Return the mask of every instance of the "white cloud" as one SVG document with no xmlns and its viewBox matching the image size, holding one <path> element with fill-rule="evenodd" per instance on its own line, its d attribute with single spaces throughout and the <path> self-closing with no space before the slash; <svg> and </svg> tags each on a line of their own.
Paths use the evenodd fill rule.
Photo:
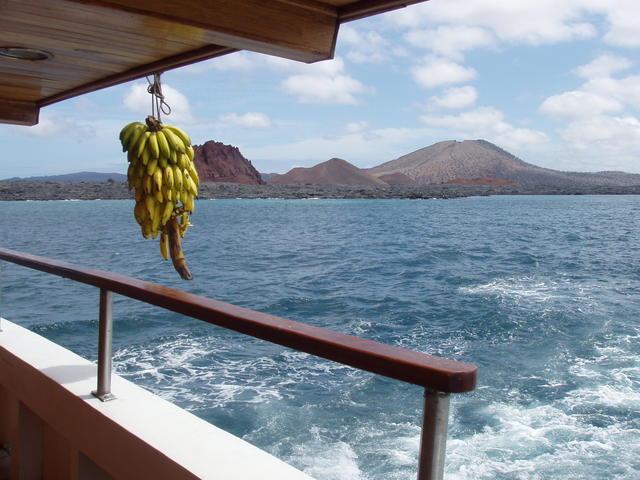
<svg viewBox="0 0 640 480">
<path fill-rule="evenodd" d="M 596 147 L 600 149 L 605 149 L 609 152 L 634 150 L 634 156 L 640 155 L 640 121 L 634 116 L 621 116 L 617 117 L 601 115 L 574 122 L 564 131 L 563 137 L 577 149 L 587 149 Z"/>
<path fill-rule="evenodd" d="M 350 49 L 346 55 L 347 58 L 355 63 L 379 63 L 384 61 L 388 58 L 389 48 L 389 42 L 378 32 L 374 30 L 363 32 L 350 25 L 344 25 L 340 27 L 338 39 L 339 44 L 343 45 L 348 45 Z"/>
<path fill-rule="evenodd" d="M 245 71 L 250 70 L 255 67 L 256 62 L 252 55 L 244 51 L 240 51 L 212 59 L 210 62 L 211 68 L 220 71 Z"/>
<path fill-rule="evenodd" d="M 432 96 L 428 102 L 428 107 L 432 108 L 455 109 L 461 109 L 473 106 L 477 100 L 478 96 L 476 89 L 471 86 L 464 86 L 462 87 L 455 87 L 449 88 L 440 96 Z"/>
<path fill-rule="evenodd" d="M 481 107 L 474 110 L 463 112 L 457 115 L 425 115 L 420 118 L 425 124 L 446 131 L 449 137 L 453 136 L 461 138 L 480 138 L 493 142 L 506 149 L 519 149 L 526 146 L 542 143 L 548 141 L 547 135 L 540 131 L 522 128 L 517 128 L 505 121 L 503 112 L 491 107 Z"/>
<path fill-rule="evenodd" d="M 579 91 L 571 91 L 549 97 L 544 101 L 540 107 L 541 112 L 556 118 L 575 119 L 588 117 L 608 112 L 618 112 L 624 109 L 622 104 L 615 99 L 588 92 Z"/>
<path fill-rule="evenodd" d="M 226 72 L 229 71 L 237 71 L 242 72 L 252 70 L 261 64 L 260 55 L 250 52 L 244 51 L 240 51 L 213 58 L 209 60 L 198 62 L 176 70 L 177 73 L 196 74 L 201 74 L 213 70 Z"/>
<path fill-rule="evenodd" d="M 162 91 L 165 98 L 165 102 L 171 107 L 171 115 L 162 115 L 162 121 L 169 123 L 194 123 L 195 120 L 192 114 L 190 105 L 187 97 L 177 90 L 167 84 L 162 84 Z M 139 113 L 145 117 L 151 114 L 151 94 L 147 92 L 148 83 L 136 83 L 131 86 L 125 95 L 123 101 L 125 107 L 132 112 Z"/>
<path fill-rule="evenodd" d="M 346 131 L 350 133 L 357 133 L 365 131 L 369 127 L 369 123 L 366 121 L 360 121 L 358 122 L 352 122 L 348 123 L 345 127 Z"/>
<path fill-rule="evenodd" d="M 344 73 L 344 63 L 339 57 L 331 61 L 320 62 L 302 67 L 297 67 L 301 73 L 290 76 L 282 83 L 284 90 L 288 93 L 296 96 L 301 103 L 323 103 L 354 104 L 358 102 L 356 95 L 372 92 L 372 88 L 367 86 L 358 80 Z"/>
<path fill-rule="evenodd" d="M 481 47 L 492 46 L 495 42 L 493 35 L 486 28 L 462 26 L 441 25 L 434 29 L 415 29 L 411 30 L 405 35 L 405 39 L 411 44 L 417 47 L 431 50 L 437 54 L 455 59 L 462 59 L 462 54 L 466 51 Z"/>
<path fill-rule="evenodd" d="M 236 113 L 225 114 L 220 116 L 220 122 L 223 124 L 240 126 L 250 128 L 263 128 L 270 127 L 272 123 L 271 119 L 263 113 L 257 112 L 248 112 L 240 116 Z"/>
<path fill-rule="evenodd" d="M 429 56 L 424 59 L 423 63 L 413 67 L 411 71 L 413 77 L 416 82 L 424 87 L 429 88 L 437 87 L 442 85 L 458 83 L 469 81 L 477 76 L 477 72 L 473 69 L 469 67 L 465 67 L 448 59 Z"/>
<path fill-rule="evenodd" d="M 609 27 L 609 31 L 605 34 L 604 39 L 609 44 L 626 47 L 640 47 L 640 37 L 638 34 L 638 25 L 640 25 L 640 3 L 636 0 L 611 0 L 604 2 L 596 2 L 595 9 L 599 10 L 607 16 Z"/>
<path fill-rule="evenodd" d="M 27 136 L 44 138 L 49 137 L 56 137 L 72 139 L 80 141 L 96 137 L 96 132 L 93 126 L 84 122 L 78 122 L 75 118 L 62 115 L 52 110 L 42 109 L 39 116 L 39 123 L 33 126 L 10 126 L 9 128 Z"/>
<path fill-rule="evenodd" d="M 593 0 L 539 0 L 535 2 L 528 0 L 449 0 L 438 2 L 430 2 L 390 13 L 387 18 L 397 25 L 414 28 L 442 24 L 457 25 L 487 29 L 504 42 L 537 45 L 594 37 L 597 33 L 596 28 L 588 21 L 583 19 L 588 6 L 598 4 Z"/>
<path fill-rule="evenodd" d="M 608 77 L 617 72 L 623 70 L 629 69 L 632 65 L 631 61 L 623 57 L 611 54 L 602 54 L 591 62 L 575 69 L 575 73 L 580 76 L 590 79 L 604 77 Z"/>
</svg>

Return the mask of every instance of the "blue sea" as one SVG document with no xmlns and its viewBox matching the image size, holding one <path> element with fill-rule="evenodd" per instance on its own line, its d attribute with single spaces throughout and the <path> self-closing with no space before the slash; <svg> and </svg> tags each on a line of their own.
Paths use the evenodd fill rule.
<svg viewBox="0 0 640 480">
<path fill-rule="evenodd" d="M 640 196 L 497 196 L 440 200 L 199 200 L 184 246 L 195 281 L 184 282 L 160 255 L 157 241 L 142 239 L 132 215 L 132 201 L 1 202 L 1 246 L 132 276 L 299 321 L 403 347 L 476 364 L 479 368 L 477 391 L 452 396 L 445 478 L 452 480 L 505 479 L 640 479 Z M 289 462 L 319 480 L 415 479 L 422 406 L 422 389 L 253 339 L 116 295 L 114 309 L 114 366 L 119 374 Z M 2 262 L 0 314 L 89 358 L 96 359 L 98 289 Z"/>
</svg>

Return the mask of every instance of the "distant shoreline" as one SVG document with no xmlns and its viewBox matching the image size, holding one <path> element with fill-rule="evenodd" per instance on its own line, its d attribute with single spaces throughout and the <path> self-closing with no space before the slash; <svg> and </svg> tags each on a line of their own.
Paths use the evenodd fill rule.
<svg viewBox="0 0 640 480">
<path fill-rule="evenodd" d="M 640 186 L 616 186 L 558 187 L 541 186 L 537 187 L 435 184 L 429 185 L 305 185 L 301 184 L 285 185 L 248 185 L 232 183 L 205 183 L 200 186 L 200 199 L 232 199 L 236 198 L 257 199 L 277 198 L 288 199 L 320 198 L 327 199 L 424 199 L 439 198 L 443 199 L 476 196 L 503 195 L 591 195 L 640 194 Z M 127 189 L 127 183 L 50 181 L 9 180 L 0 182 L 0 201 L 57 200 L 133 199 L 133 194 Z"/>
</svg>

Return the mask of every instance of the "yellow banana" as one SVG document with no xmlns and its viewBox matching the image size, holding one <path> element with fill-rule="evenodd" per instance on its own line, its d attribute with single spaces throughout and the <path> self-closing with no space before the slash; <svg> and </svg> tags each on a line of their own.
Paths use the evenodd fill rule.
<svg viewBox="0 0 640 480">
<path fill-rule="evenodd" d="M 194 197 L 198 195 L 198 189 L 194 182 L 188 173 L 185 173 L 184 176 L 186 180 L 186 190 L 192 193 Z"/>
<path fill-rule="evenodd" d="M 151 134 L 151 132 L 147 131 L 145 131 L 140 138 L 135 148 L 136 148 L 136 153 L 139 158 L 143 156 L 143 154 L 145 151 L 146 144 Z"/>
<path fill-rule="evenodd" d="M 121 130 L 119 135 L 119 139 L 122 143 L 124 138 L 129 134 L 130 134 L 130 130 L 137 124 L 141 124 L 141 122 L 134 121 L 124 126 Z"/>
<path fill-rule="evenodd" d="M 143 134 L 147 131 L 146 126 L 142 125 L 141 126 L 137 126 L 133 128 L 130 134 L 125 140 L 126 143 L 123 146 L 123 151 L 135 151 L 135 148 L 140 139 Z"/>
<path fill-rule="evenodd" d="M 161 129 L 160 131 L 156 132 L 156 135 L 160 152 L 160 155 L 168 159 L 170 158 L 171 152 L 168 142 L 164 133 Z"/>
<path fill-rule="evenodd" d="M 141 160 L 140 162 L 136 162 L 136 176 L 140 178 L 144 177 L 146 173 L 146 167 Z"/>
<path fill-rule="evenodd" d="M 152 177 L 148 176 L 145 176 L 143 180 L 143 189 L 145 193 L 149 195 L 151 194 L 153 190 Z"/>
<path fill-rule="evenodd" d="M 194 163 L 192 162 L 190 165 L 189 169 L 189 173 L 196 186 L 198 186 L 200 182 L 198 173 Z"/>
<path fill-rule="evenodd" d="M 165 125 L 165 128 L 168 128 L 173 133 L 181 139 L 185 147 L 187 147 L 191 145 L 191 140 L 189 136 L 180 128 L 176 126 L 169 125 Z"/>
<path fill-rule="evenodd" d="M 170 189 L 172 189 L 174 185 L 174 179 L 173 170 L 172 168 L 167 166 L 163 169 L 164 175 L 164 184 Z"/>
<path fill-rule="evenodd" d="M 157 190 L 161 191 L 162 187 L 163 177 L 163 172 L 160 168 L 156 168 L 156 169 L 153 175 L 154 180 Z"/>
<path fill-rule="evenodd" d="M 168 260 L 169 254 L 169 239 L 168 234 L 164 233 L 161 233 L 160 240 L 160 250 L 162 255 L 165 260 Z"/>
<path fill-rule="evenodd" d="M 147 147 L 150 151 L 151 157 L 156 159 L 160 156 L 160 152 L 158 143 L 157 134 L 156 132 L 151 132 L 151 134 L 147 143 L 148 143 Z"/>
<path fill-rule="evenodd" d="M 162 132 L 165 136 L 168 142 L 170 147 L 174 150 L 180 153 L 184 153 L 186 147 L 182 140 L 174 133 L 169 129 L 163 128 Z"/>
<path fill-rule="evenodd" d="M 158 163 L 159 167 L 163 168 L 163 169 L 167 167 L 168 163 L 168 162 L 167 158 L 163 157 L 163 156 L 159 158 Z"/>
<path fill-rule="evenodd" d="M 157 169 L 158 164 L 158 160 L 155 158 L 150 160 L 149 160 L 147 164 L 146 165 L 147 167 L 146 171 L 148 176 L 153 176 Z"/>
<path fill-rule="evenodd" d="M 186 152 L 185 152 L 191 161 L 195 160 L 194 159 L 195 153 L 193 148 L 190 144 L 186 149 Z"/>
<path fill-rule="evenodd" d="M 149 195 L 145 197 L 145 206 L 147 210 L 149 219 L 153 220 L 155 213 L 156 209 L 155 205 L 156 201 L 154 197 L 150 195 Z"/>
<path fill-rule="evenodd" d="M 169 159 L 172 164 L 174 165 L 178 163 L 178 153 L 174 150 L 171 151 L 170 159 Z"/>
<path fill-rule="evenodd" d="M 182 172 L 178 166 L 174 166 L 173 171 L 175 189 L 178 191 L 182 191 L 183 189 L 183 179 Z"/>
<path fill-rule="evenodd" d="M 135 176 L 135 169 L 134 164 L 130 164 L 127 171 L 128 188 L 130 191 L 133 187 L 133 179 Z"/>
<path fill-rule="evenodd" d="M 146 208 L 143 202 L 136 202 L 136 204 L 134 210 L 134 216 L 138 224 L 142 226 L 142 225 L 147 217 L 147 213 Z"/>
<path fill-rule="evenodd" d="M 183 169 L 187 168 L 189 160 L 188 161 L 188 156 L 185 154 L 178 154 L 177 159 L 177 165 L 182 169 Z"/>
<path fill-rule="evenodd" d="M 163 195 L 161 190 L 156 190 L 154 193 L 155 198 L 158 203 L 163 203 L 164 199 Z"/>
<path fill-rule="evenodd" d="M 187 193 L 187 197 L 185 202 L 184 203 L 184 209 L 190 212 L 193 212 L 195 208 L 194 202 L 194 198 L 191 194 Z"/>
<path fill-rule="evenodd" d="M 146 130 L 146 126 L 139 122 L 134 122 L 133 126 L 129 128 L 122 138 L 121 140 L 123 151 L 130 151 L 132 146 L 135 146 L 141 134 Z"/>
<path fill-rule="evenodd" d="M 171 217 L 172 214 L 174 209 L 174 205 L 172 201 L 167 201 L 164 205 L 164 207 L 161 220 L 161 225 L 165 225 Z"/>
<path fill-rule="evenodd" d="M 148 164 L 151 159 L 151 155 L 149 150 L 145 148 L 143 152 L 140 160 L 144 165 L 148 165 Z"/>
<path fill-rule="evenodd" d="M 152 235 L 154 239 L 157 234 L 160 226 L 162 216 L 162 204 L 158 202 L 155 202 L 154 205 L 155 206 L 154 213 L 152 217 Z"/>
</svg>

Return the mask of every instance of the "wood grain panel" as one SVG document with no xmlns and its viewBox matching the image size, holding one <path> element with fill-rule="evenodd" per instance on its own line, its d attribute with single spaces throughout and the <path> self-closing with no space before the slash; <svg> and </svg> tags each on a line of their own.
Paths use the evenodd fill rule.
<svg viewBox="0 0 640 480">
<path fill-rule="evenodd" d="M 200 27 L 207 31 L 207 41 L 239 49 L 248 49 L 308 62 L 331 58 L 333 54 L 337 29 L 337 14 L 331 10 L 320 11 L 310 8 L 304 8 L 291 2 L 254 0 L 211 0 L 204 2 L 197 0 L 166 0 L 162 2 L 155 0 L 75 0 L 76 2 L 98 5 L 173 22 Z"/>
<path fill-rule="evenodd" d="M 37 62 L 24 62 L 0 58 L 0 98 L 31 102 L 41 106 L 150 74 L 243 49 L 309 62 L 332 58 L 339 22 L 361 17 L 413 3 L 417 0 L 180 0 L 0 0 L 0 45 L 39 48 L 53 53 L 53 59 Z"/>
<path fill-rule="evenodd" d="M 32 126 L 38 123 L 39 109 L 33 102 L 24 102 L 0 98 L 0 122 L 12 124 Z"/>
</svg>

